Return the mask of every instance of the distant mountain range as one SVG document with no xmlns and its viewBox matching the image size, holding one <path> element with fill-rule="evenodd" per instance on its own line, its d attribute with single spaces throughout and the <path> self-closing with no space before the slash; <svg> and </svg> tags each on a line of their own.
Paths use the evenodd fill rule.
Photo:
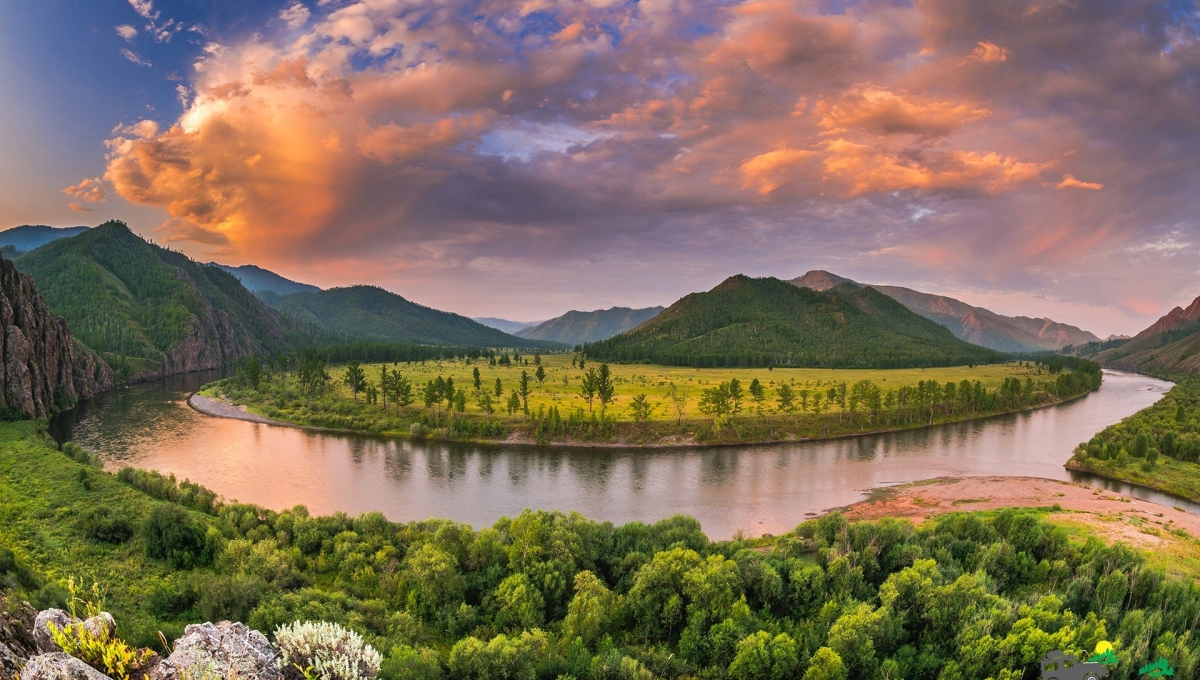
<svg viewBox="0 0 1200 680">
<path fill-rule="evenodd" d="M 357 341 L 414 343 L 486 347 L 563 348 L 557 343 L 523 339 L 483 325 L 467 317 L 422 306 L 379 287 L 360 285 L 284 296 L 260 293 L 261 299 L 273 308 L 307 326 Z"/>
<path fill-rule="evenodd" d="M 821 270 L 813 270 L 791 281 L 795 285 L 821 291 L 841 285 L 864 286 L 868 285 L 896 300 L 915 313 L 945 326 L 958 338 L 980 346 L 1005 352 L 1034 352 L 1060 349 L 1067 345 L 1079 345 L 1100 340 L 1097 336 L 1081 329 L 1046 318 L 1014 317 L 1000 315 L 984 308 L 973 306 L 950 297 L 926 293 L 898 286 L 864 284 Z"/>
<path fill-rule="evenodd" d="M 53 227 L 42 225 L 23 225 L 0 231 L 0 247 L 11 246 L 18 252 L 28 252 L 36 249 L 48 243 L 61 239 L 75 236 L 88 230 L 87 226 L 67 227 Z"/>
<path fill-rule="evenodd" d="M 607 339 L 634 328 L 658 315 L 665 308 L 659 307 L 636 309 L 617 307 L 589 312 L 571 311 L 561 316 L 517 332 L 518 336 L 529 339 L 553 341 L 573 346 Z"/>
<path fill-rule="evenodd" d="M 543 321 L 513 321 L 505 319 L 493 317 L 475 317 L 471 319 L 485 326 L 492 328 L 497 329 L 509 334 L 516 335 L 519 331 L 539 325 Z"/>
<path fill-rule="evenodd" d="M 772 278 L 753 278 L 737 274 L 710 291 L 688 295 L 637 328 L 586 347 L 585 354 L 599 360 L 636 361 L 695 366 L 774 366 L 887 368 L 988 363 L 1003 360 L 1004 354 L 961 341 L 943 326 L 915 314 L 898 302 L 872 288 L 847 283 L 820 291 Z"/>
<path fill-rule="evenodd" d="M 262 291 L 267 291 L 284 296 L 296 293 L 320 291 L 319 287 L 290 280 L 274 272 L 249 264 L 236 267 L 210 262 L 209 266 L 217 267 L 231 274 L 236 278 L 249 290 L 254 293 Z"/>
<path fill-rule="evenodd" d="M 118 372 L 118 378 L 136 379 L 219 367 L 239 358 L 300 345 L 309 339 L 296 323 L 267 307 L 235 278 L 222 270 L 195 262 L 181 254 L 148 243 L 120 222 L 108 222 L 70 238 L 55 240 L 14 260 L 18 269 L 33 276 L 39 292 L 53 311 L 67 318 L 73 336 L 95 351 Z"/>
</svg>

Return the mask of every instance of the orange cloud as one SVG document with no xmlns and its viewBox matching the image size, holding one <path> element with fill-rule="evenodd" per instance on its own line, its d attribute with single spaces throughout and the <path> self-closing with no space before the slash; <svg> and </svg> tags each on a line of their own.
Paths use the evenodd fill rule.
<svg viewBox="0 0 1200 680">
<path fill-rule="evenodd" d="M 1021 161 L 992 152 L 986 153 L 960 151 L 930 152 L 921 157 L 906 158 L 892 155 L 880 149 L 838 138 L 824 144 L 824 167 L 828 178 L 846 184 L 850 197 L 872 192 L 885 192 L 907 190 L 962 190 L 989 195 L 1002 193 L 1037 178 L 1049 164 Z"/>
<path fill-rule="evenodd" d="M 1103 183 L 1087 182 L 1079 180 L 1073 175 L 1069 174 L 1065 174 L 1063 180 L 1055 186 L 1059 189 L 1074 188 L 1093 190 L 1099 190 L 1103 189 Z"/>
<path fill-rule="evenodd" d="M 78 184 L 64 188 L 61 192 L 86 202 L 92 203 L 103 202 L 106 200 L 106 190 L 104 182 L 101 178 L 91 178 L 83 180 Z"/>
<path fill-rule="evenodd" d="M 1010 52 L 1005 48 L 988 41 L 979 41 L 968 59 L 984 63 L 998 63 L 1006 61 L 1010 57 Z"/>
<path fill-rule="evenodd" d="M 948 101 L 904 92 L 896 92 L 876 87 L 864 87 L 845 92 L 835 103 L 824 100 L 817 102 L 815 112 L 820 118 L 817 124 L 825 130 L 825 134 L 843 133 L 849 130 L 860 130 L 879 135 L 908 134 L 936 137 L 945 136 L 967 124 L 987 117 L 991 112 L 985 107 L 974 103 Z"/>
<path fill-rule="evenodd" d="M 68 208 L 74 211 L 80 212 L 89 213 L 93 212 L 93 210 L 76 202 L 68 203 Z"/>
<path fill-rule="evenodd" d="M 817 154 L 811 151 L 786 148 L 782 148 L 756 156 L 745 161 L 739 168 L 743 187 L 753 189 L 763 196 L 770 194 L 791 180 L 790 177 L 796 169 L 810 162 Z"/>
</svg>

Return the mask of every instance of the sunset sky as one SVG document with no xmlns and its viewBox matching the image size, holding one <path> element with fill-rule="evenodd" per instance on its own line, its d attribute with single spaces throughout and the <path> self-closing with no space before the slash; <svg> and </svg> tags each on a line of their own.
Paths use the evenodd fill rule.
<svg viewBox="0 0 1200 680">
<path fill-rule="evenodd" d="M 1101 0 L 854 2 L 655 0 L 223 0 L 23 0 L 0 3 L 0 228 L 29 223 L 65 226 L 121 218 L 143 235 L 205 261 L 259 265 L 319 286 L 375 283 L 421 303 L 466 314 L 540 320 L 573 309 L 664 304 L 737 273 L 791 278 L 817 267 L 856 279 L 949 294 L 1003 313 L 1053 317 L 1098 333 L 1135 333 L 1167 310 L 1200 294 L 1196 207 L 1200 186 L 1200 16 L 1192 3 Z"/>
</svg>

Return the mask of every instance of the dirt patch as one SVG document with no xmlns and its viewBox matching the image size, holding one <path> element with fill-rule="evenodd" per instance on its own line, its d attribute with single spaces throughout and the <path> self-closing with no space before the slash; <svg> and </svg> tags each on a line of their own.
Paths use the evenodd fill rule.
<svg viewBox="0 0 1200 680">
<path fill-rule="evenodd" d="M 207 415 L 272 425 L 294 427 L 292 424 L 274 420 L 249 412 L 244 405 L 235 405 L 227 401 L 207 397 L 194 393 L 188 400 L 188 404 L 194 409 Z"/>
<path fill-rule="evenodd" d="M 1200 517 L 1169 507 L 1074 483 L 1030 477 L 990 477 L 942 478 L 875 490 L 867 500 L 841 510 L 851 520 L 866 520 L 887 517 L 904 517 L 918 524 L 926 519 L 953 512 L 999 509 L 1009 507 L 1059 507 L 1067 513 L 1054 513 L 1052 517 L 1062 516 L 1100 530 L 1112 538 L 1147 547 L 1156 547 L 1172 532 L 1180 530 L 1200 539 Z"/>
</svg>

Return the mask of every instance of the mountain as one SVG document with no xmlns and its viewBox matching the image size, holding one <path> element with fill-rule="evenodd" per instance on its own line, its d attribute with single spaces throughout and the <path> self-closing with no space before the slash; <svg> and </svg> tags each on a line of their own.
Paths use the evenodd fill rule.
<svg viewBox="0 0 1200 680">
<path fill-rule="evenodd" d="M 539 325 L 543 321 L 530 321 L 528 322 L 516 321 L 492 317 L 475 317 L 471 319 L 485 326 L 499 330 L 512 335 L 517 335 L 519 331 Z"/>
<path fill-rule="evenodd" d="M 898 286 L 863 284 L 820 270 L 813 270 L 791 281 L 796 285 L 821 291 L 840 285 L 870 286 L 899 302 L 915 313 L 947 327 L 957 337 L 977 345 L 1005 352 L 1035 352 L 1059 349 L 1067 345 L 1079 345 L 1099 341 L 1098 337 L 1084 330 L 1046 318 L 1014 317 L 1000 315 L 984 308 L 973 306 L 950 297 L 926 293 Z"/>
<path fill-rule="evenodd" d="M 104 362 L 70 335 L 66 320 L 52 313 L 38 292 L 33 277 L 19 272 L 11 261 L 0 259 L 0 339 L 4 360 L 0 364 L 0 419 L 45 417 L 72 406 L 78 401 L 113 387 L 113 372 Z"/>
<path fill-rule="evenodd" d="M 210 262 L 209 265 L 224 270 L 239 280 L 243 286 L 253 293 L 268 291 L 284 296 L 296 293 L 320 291 L 319 287 L 294 281 L 283 277 L 273 272 L 254 265 L 244 265 L 236 267 Z"/>
<path fill-rule="evenodd" d="M 300 326 L 263 304 L 233 276 L 217 268 L 200 264 L 181 254 L 148 243 L 128 229 L 124 223 L 112 221 L 70 239 L 55 241 L 16 259 L 16 267 L 32 276 L 51 310 L 66 317 L 76 338 L 99 353 L 118 373 L 118 378 L 135 380 L 217 367 L 248 355 L 295 346 L 307 338 Z"/>
<path fill-rule="evenodd" d="M 650 308 L 634 309 L 623 307 L 613 307 L 609 309 L 588 312 L 570 311 L 559 317 L 549 320 L 530 328 L 526 328 L 516 333 L 520 337 L 538 340 L 546 340 L 563 343 L 571 346 L 604 340 L 634 328 L 658 315 L 664 308 L 660 306 Z"/>
<path fill-rule="evenodd" d="M 604 341 L 588 345 L 584 352 L 594 360 L 643 361 L 676 365 L 707 366 L 739 366 L 865 367 L 882 368 L 986 363 L 1004 360 L 1003 354 L 962 342 L 940 325 L 916 315 L 901 304 L 872 288 L 844 284 L 825 291 L 817 291 L 773 278 L 752 278 L 737 274 L 708 292 L 688 295 L 639 327 Z"/>
<path fill-rule="evenodd" d="M 286 296 L 264 296 L 265 300 L 281 312 L 304 324 L 357 341 L 385 342 L 490 347 L 520 347 L 561 348 L 555 343 L 525 340 L 483 325 L 463 316 L 437 310 L 411 302 L 400 296 L 375 286 L 361 285 Z"/>
<path fill-rule="evenodd" d="M 75 236 L 88 230 L 87 226 L 67 227 L 60 228 L 41 225 L 23 225 L 0 231 L 0 247 L 10 245 L 14 247 L 17 252 L 28 252 L 54 241 Z"/>
<path fill-rule="evenodd" d="M 1200 373 L 1200 296 L 1186 308 L 1176 307 L 1147 328 L 1119 346 L 1100 352 L 1096 358 L 1103 365 L 1115 368 L 1155 373 Z"/>
</svg>

